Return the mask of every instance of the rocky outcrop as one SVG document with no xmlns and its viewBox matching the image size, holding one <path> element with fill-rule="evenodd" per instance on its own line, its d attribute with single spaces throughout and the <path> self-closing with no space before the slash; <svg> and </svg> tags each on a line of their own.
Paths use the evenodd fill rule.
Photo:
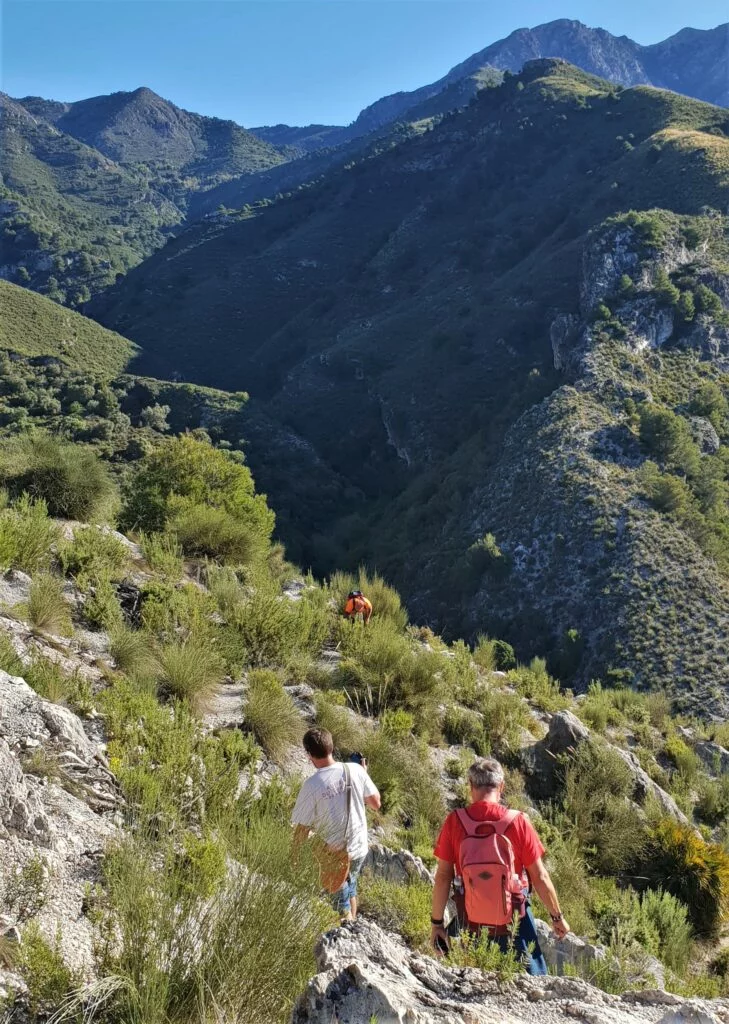
<svg viewBox="0 0 729 1024">
<path fill-rule="evenodd" d="M 582 981 L 571 977 L 530 978 L 521 975 L 508 985 L 476 969 L 450 968 L 432 958 L 409 950 L 403 941 L 364 919 L 324 935 L 315 950 L 319 972 L 310 982 L 292 1014 L 292 1024 L 364 1024 L 376 1020 L 378 1024 L 552 1024 L 571 1019 L 600 1024 L 718 1024 L 729 1021 L 729 1001 L 687 1001 L 660 991 L 633 992 L 621 997 L 611 996 Z"/>
<path fill-rule="evenodd" d="M 363 866 L 363 871 L 368 871 L 375 876 L 397 884 L 403 884 L 413 880 L 423 881 L 432 884 L 433 876 L 420 858 L 405 850 L 394 851 L 378 842 L 371 842 L 366 860 Z"/>
<path fill-rule="evenodd" d="M 22 679 L 0 671 L 0 907 L 6 913 L 5 924 L 12 929 L 33 917 L 50 938 L 60 932 L 62 950 L 70 966 L 83 970 L 90 966 L 92 950 L 92 926 L 83 913 L 85 887 L 97 881 L 99 861 L 104 847 L 114 833 L 113 813 L 120 805 L 120 797 L 100 746 L 88 737 L 79 718 L 66 708 L 40 698 Z"/>
<path fill-rule="evenodd" d="M 530 778 L 532 791 L 544 799 L 553 796 L 558 785 L 557 770 L 561 758 L 572 753 L 582 744 L 591 740 L 593 734 L 571 711 L 563 711 L 552 715 L 546 737 L 521 753 L 525 769 Z M 655 800 L 665 814 L 684 824 L 690 823 L 672 797 L 653 780 L 642 767 L 634 754 L 610 743 L 605 744 L 625 762 L 634 780 L 633 800 L 642 805 L 649 799 Z"/>
</svg>

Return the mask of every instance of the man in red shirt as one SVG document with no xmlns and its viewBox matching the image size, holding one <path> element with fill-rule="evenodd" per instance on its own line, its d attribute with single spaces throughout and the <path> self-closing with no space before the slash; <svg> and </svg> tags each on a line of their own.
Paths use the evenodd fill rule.
<svg viewBox="0 0 729 1024">
<path fill-rule="evenodd" d="M 543 863 L 544 848 L 533 826 L 523 813 L 518 813 L 504 832 L 512 847 L 516 874 L 529 881 L 550 913 L 553 931 L 558 938 L 563 938 L 570 929 L 560 910 L 558 898 L 549 874 Z M 448 945 L 448 935 L 444 927 L 444 913 L 455 880 L 457 895 L 462 874 L 460 846 L 466 831 L 455 810 L 448 816 L 435 845 L 434 854 L 438 861 L 432 900 L 432 941 L 435 948 L 441 951 Z M 466 812 L 471 820 L 481 822 L 499 822 L 512 813 L 501 802 L 504 786 L 504 771 L 496 759 L 477 759 L 468 771 L 471 800 Z M 519 956 L 523 956 L 527 972 L 531 974 L 547 974 L 546 963 L 539 947 L 533 916 L 527 899 L 512 946 Z M 509 928 L 505 926 L 490 926 L 488 922 L 472 922 L 465 920 L 460 923 L 471 931 L 479 933 L 486 927 L 492 939 L 506 952 L 512 942 Z"/>
</svg>

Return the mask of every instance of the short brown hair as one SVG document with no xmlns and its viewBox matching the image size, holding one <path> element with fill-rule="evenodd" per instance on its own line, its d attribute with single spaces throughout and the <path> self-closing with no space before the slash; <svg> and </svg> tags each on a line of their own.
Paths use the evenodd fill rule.
<svg viewBox="0 0 729 1024">
<path fill-rule="evenodd" d="M 318 759 L 322 759 L 331 755 L 334 747 L 332 734 L 327 730 L 319 727 L 315 727 L 308 730 L 303 737 L 303 745 L 307 753 L 311 756 Z"/>
</svg>

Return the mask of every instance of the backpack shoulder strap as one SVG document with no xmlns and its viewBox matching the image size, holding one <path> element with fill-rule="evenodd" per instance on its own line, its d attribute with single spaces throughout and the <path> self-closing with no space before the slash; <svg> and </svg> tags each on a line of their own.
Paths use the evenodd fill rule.
<svg viewBox="0 0 729 1024">
<path fill-rule="evenodd" d="M 460 823 L 464 829 L 467 837 L 479 836 L 478 829 L 485 822 L 474 820 L 470 816 L 465 808 L 456 809 L 456 814 Z"/>
<path fill-rule="evenodd" d="M 507 830 L 521 814 L 519 810 L 510 809 L 503 817 L 494 823 L 494 830 L 497 834 L 504 835 Z"/>
<path fill-rule="evenodd" d="M 347 805 L 345 831 L 344 835 L 345 841 L 345 845 L 348 841 L 349 837 L 352 805 L 352 782 L 350 766 L 346 763 L 344 766 L 344 778 L 346 790 Z"/>
</svg>

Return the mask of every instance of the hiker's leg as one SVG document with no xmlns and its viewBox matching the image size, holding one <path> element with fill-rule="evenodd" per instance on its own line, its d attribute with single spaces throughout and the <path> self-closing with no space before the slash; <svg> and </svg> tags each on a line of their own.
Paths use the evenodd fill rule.
<svg viewBox="0 0 729 1024">
<path fill-rule="evenodd" d="M 351 901 L 349 877 L 348 877 L 338 891 L 332 894 L 332 903 L 342 922 L 343 923 L 352 919 L 351 909 Z"/>
<path fill-rule="evenodd" d="M 548 970 L 546 961 L 540 947 L 535 922 L 530 904 L 527 903 L 524 917 L 520 918 L 519 930 L 514 942 L 514 950 L 523 962 L 527 973 L 534 976 L 548 975 Z"/>
<path fill-rule="evenodd" d="M 357 898 L 358 880 L 365 858 L 359 858 L 352 861 L 350 866 L 349 881 L 349 885 L 351 916 L 352 920 L 356 919 L 357 915 Z"/>
</svg>

